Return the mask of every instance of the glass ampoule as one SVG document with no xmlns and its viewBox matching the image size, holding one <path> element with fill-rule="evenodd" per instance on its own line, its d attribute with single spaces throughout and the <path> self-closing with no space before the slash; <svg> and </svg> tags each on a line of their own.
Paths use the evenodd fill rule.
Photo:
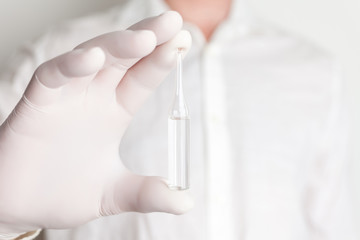
<svg viewBox="0 0 360 240">
<path fill-rule="evenodd" d="M 190 142 L 190 119 L 187 106 L 184 97 L 182 79 L 182 49 L 178 49 L 177 56 L 176 85 L 175 96 L 169 112 L 168 123 L 168 163 L 169 185 L 170 189 L 177 190 L 184 190 L 189 188 L 189 174 Z"/>
</svg>

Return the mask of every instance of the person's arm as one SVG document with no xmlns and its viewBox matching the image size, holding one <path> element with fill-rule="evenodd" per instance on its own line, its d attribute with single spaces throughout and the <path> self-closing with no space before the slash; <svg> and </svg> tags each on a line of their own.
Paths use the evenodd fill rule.
<svg viewBox="0 0 360 240">
<path fill-rule="evenodd" d="M 0 239 L 3 240 L 30 240 L 34 239 L 38 236 L 41 231 L 41 229 L 39 229 L 37 230 L 24 233 L 8 234 L 0 234 Z"/>
<path fill-rule="evenodd" d="M 79 45 L 73 50 L 57 57 L 41 65 L 35 72 L 22 98 L 0 128 L 0 233 L 4 235 L 9 234 L 21 234 L 43 228 L 70 228 L 102 216 L 113 215 L 128 211 L 147 212 L 158 211 L 179 214 L 184 213 L 192 207 L 192 201 L 186 191 L 171 191 L 164 180 L 158 177 L 148 177 L 135 175 L 126 169 L 118 155 L 118 148 L 123 134 L 136 111 L 174 67 L 177 49 L 182 48 L 186 53 L 191 45 L 191 38 L 188 32 L 180 31 L 182 23 L 180 16 L 174 12 L 168 12 L 157 17 L 146 19 L 132 26 L 127 30 L 104 34 Z"/>
</svg>

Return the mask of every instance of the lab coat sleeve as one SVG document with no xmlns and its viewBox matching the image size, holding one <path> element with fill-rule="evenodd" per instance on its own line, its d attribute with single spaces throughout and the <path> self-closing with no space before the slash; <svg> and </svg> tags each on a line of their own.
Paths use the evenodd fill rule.
<svg viewBox="0 0 360 240">
<path fill-rule="evenodd" d="M 41 229 L 38 229 L 38 230 L 30 232 L 25 233 L 20 235 L 14 234 L 16 235 L 11 234 L 7 234 L 7 235 L 0 234 L 0 240 L 32 240 L 36 238 L 39 234 L 41 231 Z"/>
<path fill-rule="evenodd" d="M 333 79 L 330 90 L 330 106 L 325 123 L 325 130 L 323 135 L 319 142 L 318 154 L 313 166 L 311 174 L 310 182 L 306 190 L 305 203 L 306 214 L 312 234 L 310 239 L 319 240 L 333 240 L 344 239 L 348 240 L 357 239 L 354 224 L 352 213 L 352 206 L 353 206 L 349 184 L 349 178 L 348 147 L 348 122 L 346 106 L 344 96 L 342 93 L 342 83 L 339 68 L 335 67 Z"/>
</svg>

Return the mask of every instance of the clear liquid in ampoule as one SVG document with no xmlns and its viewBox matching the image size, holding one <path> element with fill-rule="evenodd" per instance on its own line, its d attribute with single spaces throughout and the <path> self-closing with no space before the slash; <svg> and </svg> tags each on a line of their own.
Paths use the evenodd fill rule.
<svg viewBox="0 0 360 240">
<path fill-rule="evenodd" d="M 176 190 L 184 190 L 189 188 L 189 151 L 190 123 L 190 119 L 180 119 L 168 118 L 168 126 L 169 160 L 169 188 Z"/>
</svg>

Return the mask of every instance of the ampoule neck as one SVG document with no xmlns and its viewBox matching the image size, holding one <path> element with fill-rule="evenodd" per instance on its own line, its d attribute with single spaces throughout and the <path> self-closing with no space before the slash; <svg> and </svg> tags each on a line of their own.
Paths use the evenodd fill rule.
<svg viewBox="0 0 360 240">
<path fill-rule="evenodd" d="M 182 73 L 182 52 L 181 50 L 177 52 L 177 60 L 176 81 L 176 90 L 174 99 L 171 110 L 170 111 L 170 117 L 176 119 L 188 119 L 188 109 L 186 104 L 183 90 Z"/>
</svg>

